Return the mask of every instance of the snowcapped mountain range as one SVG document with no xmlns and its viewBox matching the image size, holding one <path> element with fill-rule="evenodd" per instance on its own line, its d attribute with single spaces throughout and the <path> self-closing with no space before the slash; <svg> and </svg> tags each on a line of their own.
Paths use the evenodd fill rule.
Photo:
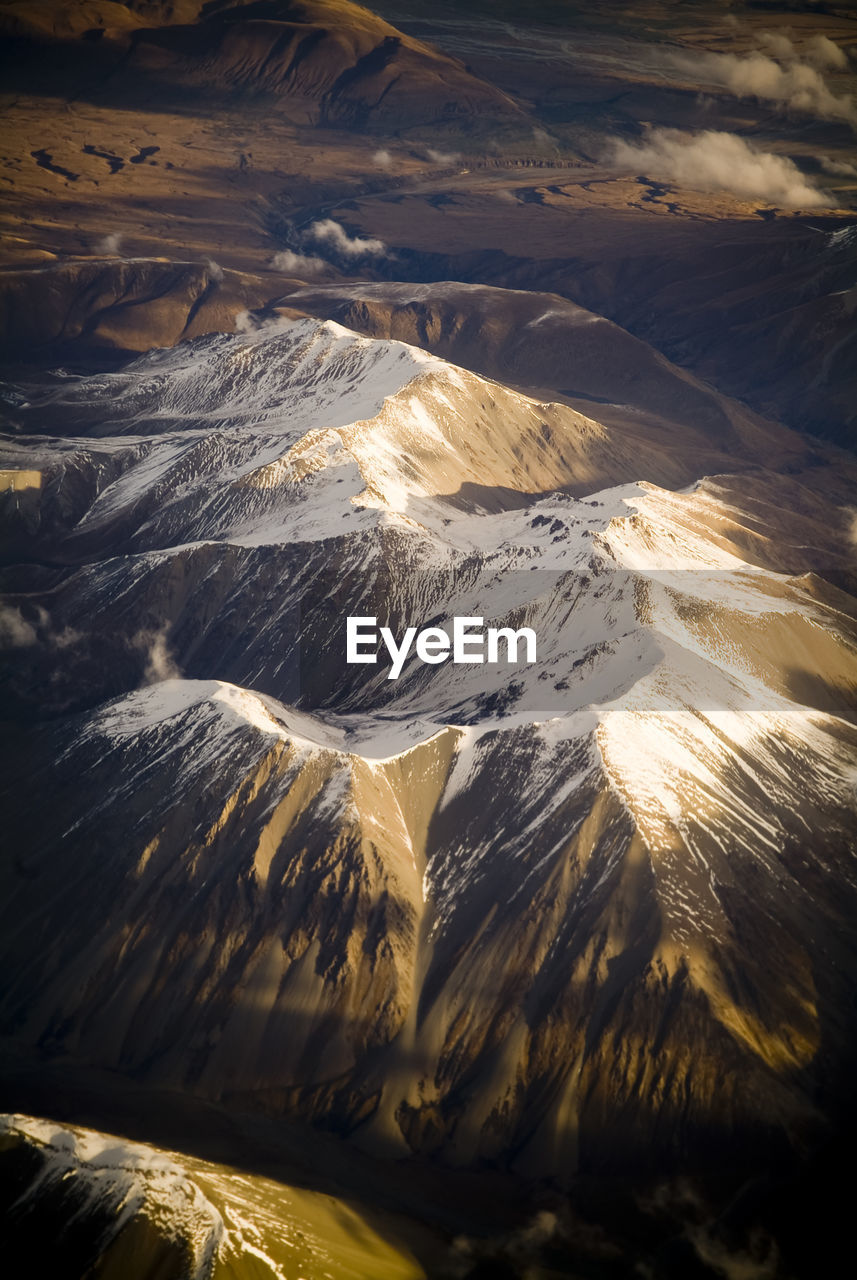
<svg viewBox="0 0 857 1280">
<path fill-rule="evenodd" d="M 849 558 L 846 533 L 806 498 L 837 482 L 838 458 L 818 456 L 796 480 L 753 462 L 675 490 L 651 482 L 630 445 L 566 404 L 544 403 L 396 340 L 360 336 L 331 321 L 247 318 L 241 331 L 154 351 L 113 374 L 58 373 L 9 393 L 16 430 L 5 449 L 11 471 L 26 453 L 29 482 L 4 493 L 13 537 L 30 541 L 33 585 L 5 605 L 15 700 L 39 721 L 6 770 L 11 831 L 27 832 L 26 850 L 4 869 L 2 1029 L 22 1043 L 242 1106 L 316 1119 L 376 1153 L 433 1155 L 459 1165 L 490 1158 L 524 1174 L 568 1179 L 580 1168 L 607 1167 L 651 1149 L 687 1155 L 714 1129 L 765 1138 L 822 1124 L 817 1091 L 842 1088 L 824 1075 L 821 1044 L 847 1052 L 846 1008 L 857 961 L 843 925 L 855 907 L 857 625 L 847 596 L 825 578 Z M 344 661 L 346 615 L 375 615 L 399 630 L 472 614 L 539 635 L 538 663 L 521 667 L 407 663 L 400 679 Z M 54 799 L 33 812 L 32 792 Z"/>
</svg>

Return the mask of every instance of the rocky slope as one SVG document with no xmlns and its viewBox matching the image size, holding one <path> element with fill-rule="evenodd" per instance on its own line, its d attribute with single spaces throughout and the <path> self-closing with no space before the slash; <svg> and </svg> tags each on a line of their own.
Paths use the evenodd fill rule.
<svg viewBox="0 0 857 1280">
<path fill-rule="evenodd" d="M 6 360 L 49 361 L 52 355 L 76 360 L 147 351 L 152 348 L 171 346 L 184 339 L 215 331 L 233 329 L 239 314 L 264 302 L 270 287 L 255 277 L 221 270 L 214 262 L 184 263 L 158 259 L 131 259 L 98 257 L 47 265 L 39 269 L 10 270 L 0 274 L 0 341 Z"/>
<path fill-rule="evenodd" d="M 759 467 L 697 480 L 678 491 L 616 477 L 630 466 L 595 419 L 531 399 L 395 340 L 363 338 L 331 322 L 283 321 L 241 335 L 197 340 L 110 373 L 18 387 L 8 473 L 31 478 L 7 487 L 7 517 L 32 550 L 26 590 L 9 598 L 4 613 L 16 710 L 37 721 L 6 761 L 7 811 L 18 854 L 4 869 L 2 1029 L 17 1042 L 241 1107 L 312 1118 L 376 1152 L 470 1164 L 488 1159 L 525 1175 L 560 1178 L 657 1157 L 692 1162 L 708 1144 L 804 1142 L 845 1106 L 853 954 L 856 634 L 852 599 L 825 580 L 849 567 L 848 469 L 838 456 L 806 458 L 799 482 Z M 535 666 L 406 666 L 401 677 L 344 663 L 344 616 L 375 613 L 396 631 L 470 614 L 538 633 Z M 54 798 L 34 812 L 31 793 Z"/>
<path fill-rule="evenodd" d="M 828 6 L 724 5 L 383 4 L 381 18 L 345 0 L 0 0 L 5 123 L 0 161 L 0 507 L 0 806 L 0 1110 L 0 1215 L 7 1254 L 29 1273 L 141 1280 L 392 1277 L 630 1280 L 809 1280 L 838 1273 L 852 1246 L 847 1169 L 853 1145 L 857 643 L 853 452 L 854 405 L 853 22 Z M 346 664 L 346 615 L 373 615 L 396 636 L 464 616 L 538 636 L 535 662 L 459 663 Z M 739 75 L 762 65 L 773 80 L 758 94 Z"/>
<path fill-rule="evenodd" d="M 334 1280 L 361 1280 L 369 1274 L 381 1280 L 417 1280 L 426 1273 L 403 1243 L 384 1239 L 356 1206 L 327 1195 L 259 1177 L 247 1178 L 240 1171 L 100 1132 L 19 1115 L 0 1115 L 0 1201 L 5 1212 L 14 1201 L 17 1210 L 5 1219 L 6 1244 L 35 1271 L 70 1278 L 86 1274 L 118 1280 L 132 1273 L 199 1280 L 236 1280 L 240 1277 L 279 1280 L 285 1275 L 325 1275 Z M 394 1225 L 385 1220 L 381 1231 L 394 1232 Z"/>
<path fill-rule="evenodd" d="M 68 75 L 73 66 L 68 46 L 95 40 L 100 47 L 93 55 L 81 47 L 75 61 L 79 69 L 89 60 L 108 75 L 98 88 L 103 92 L 121 77 L 125 92 L 186 98 L 190 89 L 212 94 L 273 96 L 298 120 L 350 128 L 401 129 L 463 122 L 467 127 L 483 113 L 508 125 L 525 123 L 527 113 L 508 95 L 472 74 L 462 62 L 406 35 L 365 8 L 346 0 L 219 0 L 215 3 L 161 4 L 107 3 L 22 5 L 13 0 L 0 6 L 0 30 L 19 41 L 25 58 L 46 43 L 61 41 L 66 46 L 59 64 Z"/>
</svg>

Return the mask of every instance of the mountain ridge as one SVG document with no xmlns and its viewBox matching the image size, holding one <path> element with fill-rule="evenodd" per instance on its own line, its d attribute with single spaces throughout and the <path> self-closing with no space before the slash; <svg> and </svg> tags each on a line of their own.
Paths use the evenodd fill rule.
<svg viewBox="0 0 857 1280">
<path fill-rule="evenodd" d="M 777 498 L 784 479 L 758 469 L 670 492 L 647 481 L 502 505 L 457 508 L 437 494 L 437 474 L 387 440 L 418 441 L 430 460 L 454 439 L 457 389 L 469 424 L 483 395 L 494 397 L 481 439 L 483 479 L 521 484 L 502 469 L 529 438 L 528 412 L 547 409 L 399 342 L 357 336 L 333 323 L 301 320 L 147 356 L 118 373 L 71 379 L 22 410 L 28 417 L 84 411 L 92 436 L 43 441 L 46 451 L 103 450 L 119 424 L 121 449 L 155 448 L 89 504 L 94 513 L 110 496 L 141 530 L 118 556 L 113 518 L 90 522 L 90 558 L 101 542 L 111 553 L 14 607 L 48 649 L 17 649 L 19 693 L 32 699 L 60 645 L 66 672 L 52 678 L 60 715 L 35 730 L 25 768 L 34 779 L 59 768 L 56 796 L 75 788 L 76 834 L 53 829 L 53 814 L 10 880 L 5 1031 L 26 1042 L 247 1109 L 312 1118 L 387 1156 L 416 1154 L 466 1166 L 481 1159 L 563 1181 L 582 1169 L 618 1169 L 652 1149 L 691 1161 L 713 1130 L 775 1146 L 784 1133 L 824 1132 L 814 1101 L 822 1035 L 846 1053 L 840 986 L 855 957 L 813 941 L 839 929 L 855 888 L 847 866 L 854 793 L 856 627 L 803 577 L 823 548 L 800 551 L 801 519 Z M 541 638 L 537 668 L 408 666 L 393 683 L 382 666 L 349 672 L 343 661 L 345 611 L 425 624 L 460 613 L 533 628 Z M 73 928 L 60 930 L 34 966 L 32 938 L 46 935 L 56 899 L 77 904 Z M 845 526 L 825 529 L 827 562 L 848 556 Z M 760 534 L 758 509 L 777 510 L 790 541 Z M 95 637 L 114 629 L 125 660 L 96 658 Z M 797 676 L 825 692 L 824 710 L 805 704 Z M 810 858 L 802 837 L 806 812 L 815 814 L 816 845 Z M 468 452 L 450 454 L 449 475 L 467 476 Z M 97 667 L 124 672 L 125 690 L 106 685 Z M 559 405 L 576 432 L 599 428 Z M 773 947 L 783 967 L 775 976 L 761 962 Z M 279 493 L 297 455 L 305 470 Z M 158 449 L 175 470 L 165 489 Z M 98 901 L 110 893 L 109 928 Z"/>
</svg>

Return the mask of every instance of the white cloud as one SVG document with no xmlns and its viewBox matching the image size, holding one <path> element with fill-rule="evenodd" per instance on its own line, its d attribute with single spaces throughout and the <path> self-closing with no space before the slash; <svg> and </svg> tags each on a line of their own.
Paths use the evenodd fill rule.
<svg viewBox="0 0 857 1280">
<path fill-rule="evenodd" d="M 251 334 L 266 331 L 274 332 L 286 328 L 293 322 L 284 317 L 267 315 L 261 316 L 247 310 L 242 310 L 236 314 L 234 332 L 238 334 Z"/>
<path fill-rule="evenodd" d="M 805 46 L 805 54 L 809 60 L 821 67 L 833 70 L 846 70 L 849 64 L 848 57 L 844 50 L 824 35 L 820 34 L 811 39 Z"/>
<path fill-rule="evenodd" d="M 208 273 L 211 280 L 217 283 L 222 282 L 224 275 L 224 271 L 222 267 L 210 257 L 206 257 L 203 261 L 203 265 L 207 268 Z"/>
<path fill-rule="evenodd" d="M 246 310 L 240 310 L 235 317 L 235 333 L 252 333 L 258 331 L 260 324 L 250 311 Z"/>
<path fill-rule="evenodd" d="M 36 643 L 37 639 L 36 629 L 25 619 L 18 608 L 3 605 L 0 609 L 0 649 L 27 647 Z"/>
<path fill-rule="evenodd" d="M 377 257 L 386 255 L 387 247 L 382 240 L 349 236 L 341 224 L 332 219 L 326 219 L 311 224 L 306 233 L 306 238 L 317 243 L 328 245 L 344 258 L 357 258 L 371 256 Z"/>
<path fill-rule="evenodd" d="M 49 613 L 43 607 L 35 605 L 37 619 L 34 624 L 25 619 L 18 608 L 10 606 L 0 606 L 0 649 L 22 647 L 28 647 L 39 642 L 48 647 L 58 649 L 65 649 L 77 644 L 83 639 L 82 633 L 74 628 L 67 626 L 58 632 L 53 630 Z"/>
<path fill-rule="evenodd" d="M 325 261 L 319 257 L 300 254 L 289 250 L 283 250 L 274 254 L 269 264 L 273 269 L 287 274 L 300 276 L 306 274 L 314 274 L 325 269 L 327 265 Z"/>
<path fill-rule="evenodd" d="M 432 148 L 426 148 L 426 155 L 428 159 L 437 164 L 448 165 L 456 163 L 461 158 L 458 152 L 445 152 Z"/>
<path fill-rule="evenodd" d="M 118 233 L 111 233 L 106 235 L 96 243 L 96 252 L 106 255 L 112 256 L 116 256 L 120 254 L 122 238 Z"/>
<path fill-rule="evenodd" d="M 693 135 L 671 129 L 653 129 L 639 145 L 614 139 L 611 159 L 616 168 L 704 191 L 726 191 L 744 199 L 761 200 L 783 207 L 816 207 L 828 205 L 829 199 L 808 181 L 788 158 L 759 150 L 736 135 L 724 132 L 706 131 Z"/>
<path fill-rule="evenodd" d="M 797 45 L 787 31 L 762 31 L 757 38 L 760 48 L 780 62 L 805 61 L 823 70 L 846 70 L 849 64 L 847 55 L 843 49 L 821 33 Z"/>
<path fill-rule="evenodd" d="M 789 60 L 797 57 L 797 51 L 790 37 L 783 32 L 772 32 L 766 31 L 759 34 L 759 44 L 773 57 L 782 60 Z"/>
<path fill-rule="evenodd" d="M 393 157 L 389 150 L 383 149 L 376 150 L 372 157 L 373 163 L 377 166 L 381 168 L 387 169 L 391 167 L 393 163 Z"/>
<path fill-rule="evenodd" d="M 168 628 L 165 626 L 156 632 L 148 631 L 140 631 L 132 639 L 133 647 L 144 650 L 146 657 L 146 664 L 143 675 L 143 684 L 149 685 L 176 678 L 181 678 L 182 673 L 174 661 L 168 647 L 166 637 Z"/>
<path fill-rule="evenodd" d="M 765 45 L 776 57 L 759 51 L 746 54 L 673 52 L 667 57 L 671 67 L 694 82 L 724 90 L 740 98 L 753 97 L 795 111 L 833 120 L 842 120 L 857 126 L 857 110 L 850 95 L 836 95 L 829 88 L 818 66 L 799 60 L 799 53 L 788 36 L 778 33 L 766 33 Z M 813 61 L 829 67 L 833 58 L 842 51 L 830 41 L 821 37 L 807 45 L 806 51 Z"/>
<path fill-rule="evenodd" d="M 851 163 L 846 161 L 836 159 L 825 155 L 818 156 L 820 165 L 824 171 L 836 176 L 850 176 L 857 177 L 857 165 Z"/>
</svg>

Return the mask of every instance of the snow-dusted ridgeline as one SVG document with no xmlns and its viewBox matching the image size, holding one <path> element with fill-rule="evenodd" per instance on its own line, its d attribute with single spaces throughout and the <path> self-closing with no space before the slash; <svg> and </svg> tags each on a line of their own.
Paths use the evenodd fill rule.
<svg viewBox="0 0 857 1280">
<path fill-rule="evenodd" d="M 404 1246 L 387 1240 L 362 1214 L 358 1204 L 214 1163 L 90 1129 L 16 1114 L 0 1115 L 0 1163 L 18 1158 L 31 1173 L 21 1180 L 11 1228 L 26 1243 L 28 1232 L 43 1233 L 52 1252 L 38 1254 L 60 1266 L 78 1264 L 106 1275 L 122 1275 L 130 1265 L 199 1280 L 224 1280 L 244 1273 L 262 1280 L 287 1280 L 294 1276 L 326 1275 L 336 1280 L 359 1280 L 370 1273 L 391 1280 L 418 1280 L 426 1274 Z"/>
<path fill-rule="evenodd" d="M 431 1152 L 465 1163 L 483 1155 L 562 1176 L 601 1151 L 690 1144 L 712 1124 L 731 1130 L 811 1114 L 797 1071 L 811 1072 L 823 1025 L 835 1041 L 853 957 L 836 939 L 854 903 L 855 730 L 848 697 L 857 671 L 854 621 L 807 571 L 840 549 L 810 515 L 783 507 L 778 477 L 701 479 L 681 492 L 610 479 L 628 468 L 599 424 L 564 407 L 542 404 L 405 346 L 302 320 L 150 354 L 121 373 L 68 380 L 21 411 L 36 431 L 75 430 L 76 437 L 39 436 L 29 457 L 41 480 L 13 510 L 73 566 L 20 610 L 20 697 L 33 699 L 48 666 L 59 720 L 36 732 L 28 785 L 57 791 L 62 803 L 19 819 L 28 852 L 5 874 L 3 1026 L 18 1035 L 169 1085 L 334 1122 L 382 1150 Z M 400 628 L 469 615 L 537 631 L 540 660 L 530 668 L 408 666 L 396 683 L 381 668 L 344 668 L 344 616 L 381 612 Z M 777 527 L 760 523 L 759 508 L 779 510 Z M 57 927 L 55 903 L 75 904 Z"/>
</svg>

